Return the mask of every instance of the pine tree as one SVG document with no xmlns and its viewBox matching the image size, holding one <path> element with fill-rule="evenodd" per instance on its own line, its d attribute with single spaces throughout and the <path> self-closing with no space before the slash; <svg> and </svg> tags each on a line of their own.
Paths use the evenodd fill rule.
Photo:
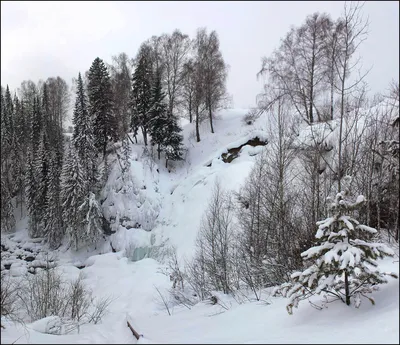
<svg viewBox="0 0 400 345">
<path fill-rule="evenodd" d="M 337 194 L 334 201 L 330 206 L 332 216 L 322 221 L 317 222 L 318 228 L 316 235 L 317 244 L 301 254 L 304 260 L 310 264 L 308 268 L 302 272 L 296 272 L 291 275 L 293 282 L 284 284 L 279 288 L 283 295 L 291 299 L 286 308 L 291 315 L 293 307 L 298 307 L 299 301 L 309 297 L 313 294 L 320 294 L 331 295 L 349 305 L 354 299 L 354 306 L 358 308 L 361 302 L 361 297 L 368 298 L 374 305 L 374 299 L 365 295 L 376 289 L 378 284 L 387 283 L 385 275 L 389 274 L 378 271 L 376 259 L 394 255 L 393 251 L 384 244 L 371 242 L 372 235 L 376 233 L 376 229 L 360 224 L 352 215 L 365 201 L 364 196 L 358 196 L 354 202 L 350 198 L 350 192 L 347 185 L 342 192 Z M 350 183 L 350 177 L 344 179 L 346 184 Z M 397 278 L 396 274 L 390 273 L 393 277 Z"/>
<path fill-rule="evenodd" d="M 42 109 L 41 109 L 39 97 L 35 97 L 34 99 L 33 108 L 33 112 L 31 116 L 31 135 L 30 133 L 31 146 L 33 150 L 33 153 L 35 153 L 37 148 L 38 148 L 40 140 L 40 136 L 43 128 L 44 127 Z"/>
<path fill-rule="evenodd" d="M 8 85 L 5 98 L 2 91 L 1 96 L 1 129 L 1 155 L 0 196 L 1 200 L 0 211 L 0 220 L 1 232 L 12 232 L 15 228 L 15 219 L 13 213 L 12 196 L 11 192 L 12 188 L 10 180 L 10 173 L 9 169 L 10 165 L 10 151 L 12 143 L 10 136 L 10 129 L 8 128 L 11 116 L 10 111 L 10 104 L 6 101 L 8 88 Z"/>
<path fill-rule="evenodd" d="M 46 172 L 46 161 L 47 159 L 45 149 L 45 134 L 43 128 L 42 113 L 38 96 L 33 98 L 32 112 L 29 117 L 28 129 L 29 131 L 29 143 L 27 151 L 27 161 L 25 177 L 25 194 L 29 216 L 29 232 L 32 237 L 42 236 L 40 223 L 44 220 L 42 219 L 45 196 L 45 179 L 43 177 Z"/>
<path fill-rule="evenodd" d="M 151 54 L 151 48 L 146 45 L 142 45 L 139 52 L 138 63 L 133 74 L 132 81 L 131 103 L 132 111 L 131 126 L 134 131 L 140 127 L 143 135 L 144 143 L 147 147 L 147 133 L 149 129 L 149 114 L 152 104 L 152 78 L 153 76 Z"/>
<path fill-rule="evenodd" d="M 40 205 L 37 205 L 36 200 L 37 202 L 36 196 L 38 192 L 37 176 L 35 175 L 34 160 L 33 154 L 30 150 L 28 153 L 26 170 L 25 179 L 25 196 L 27 208 L 29 216 L 29 232 L 32 237 L 36 237 L 37 232 L 38 233 L 40 217 Z"/>
<path fill-rule="evenodd" d="M 69 238 L 70 243 L 75 245 L 75 249 L 78 249 L 82 236 L 82 223 L 83 219 L 81 216 L 80 207 L 84 202 L 87 191 L 87 181 L 84 175 L 84 170 L 82 166 L 78 155 L 73 145 L 70 145 L 63 163 L 61 178 L 61 200 L 62 212 L 66 233 Z"/>
<path fill-rule="evenodd" d="M 79 211 L 83 220 L 81 224 L 82 228 L 80 236 L 80 241 L 87 243 L 95 243 L 100 237 L 103 233 L 102 226 L 103 216 L 101 208 L 99 203 L 96 199 L 95 194 L 91 192 L 89 192 L 81 206 L 79 207 Z"/>
<path fill-rule="evenodd" d="M 124 179 L 125 174 L 129 171 L 130 165 L 130 159 L 131 149 L 128 137 L 128 132 L 122 142 L 122 162 L 121 166 L 122 178 Z"/>
<path fill-rule="evenodd" d="M 168 161 L 170 160 L 175 161 L 183 159 L 183 137 L 180 133 L 182 130 L 178 124 L 178 120 L 175 115 L 169 114 L 171 115 L 167 116 L 168 122 L 166 126 L 166 133 L 168 134 L 163 144 L 165 152 L 166 158 L 166 169 L 168 166 Z"/>
<path fill-rule="evenodd" d="M 3 93 L 1 93 L 1 119 L 0 117 L 1 124 L 0 122 L 1 128 L 0 126 L 1 134 L 1 157 L 0 155 L 1 163 L 1 169 L 2 171 L 6 169 L 6 165 L 7 161 L 9 146 L 9 140 L 7 134 L 7 129 L 6 124 L 7 120 L 6 118 L 7 114 Z"/>
<path fill-rule="evenodd" d="M 81 75 L 79 72 L 77 83 L 77 88 L 75 106 L 73 116 L 74 131 L 72 138 L 73 143 L 85 171 L 85 175 L 88 180 L 88 188 L 90 189 L 96 183 L 97 157 L 97 150 L 94 142 L 93 123 L 89 115 L 87 103 L 87 99 L 85 93 Z"/>
<path fill-rule="evenodd" d="M 58 167 L 57 160 L 56 152 L 52 150 L 49 162 L 49 171 L 47 181 L 46 199 L 45 201 L 46 219 L 45 232 L 49 243 L 51 248 L 57 248 L 61 243 L 62 239 L 64 235 L 64 231 L 60 198 L 61 187 L 60 186 L 60 176 Z"/>
<path fill-rule="evenodd" d="M 1 193 L 0 198 L 1 196 L 1 211 L 0 216 L 1 220 L 0 224 L 1 228 L 1 232 L 11 232 L 15 230 L 15 217 L 14 219 L 12 200 L 11 194 L 5 178 L 4 179 L 3 174 L 1 174 Z"/>
<path fill-rule="evenodd" d="M 26 162 L 26 152 L 27 154 L 26 145 L 27 145 L 25 115 L 23 103 L 15 96 L 14 98 L 15 130 L 15 153 L 16 151 L 14 172 L 15 180 L 15 191 L 17 195 L 20 194 L 16 202 L 16 206 L 20 205 L 21 218 L 22 216 L 22 209 L 24 194 L 24 185 Z"/>
<path fill-rule="evenodd" d="M 151 136 L 151 141 L 152 145 L 157 145 L 158 159 L 160 159 L 160 155 L 162 146 L 166 143 L 167 137 L 169 134 L 167 131 L 169 122 L 167 109 L 167 105 L 165 102 L 165 94 L 162 90 L 161 79 L 161 72 L 160 68 L 157 72 L 153 89 L 152 90 L 152 99 L 151 97 L 152 106 L 150 111 L 149 128 L 149 133 Z"/>
<path fill-rule="evenodd" d="M 6 132 L 7 133 L 7 137 L 10 142 L 8 143 L 12 146 L 13 145 L 14 131 L 15 130 L 14 123 L 13 114 L 14 116 L 14 106 L 10 91 L 8 85 L 7 85 L 3 102 L 4 102 L 5 112 L 5 119 L 4 123 Z"/>
<path fill-rule="evenodd" d="M 1 115 L 2 119 L 1 120 L 1 163 L 2 161 L 1 167 L 4 172 L 3 177 L 11 194 L 13 194 L 14 188 L 14 183 L 15 153 L 15 134 L 13 121 L 14 111 L 14 107 L 8 85 L 7 85 L 5 93 L 1 100 L 2 104 Z"/>
<path fill-rule="evenodd" d="M 38 220 L 40 220 L 39 226 L 36 233 L 33 235 L 38 236 L 46 236 L 45 230 L 49 215 L 47 214 L 45 206 L 47 194 L 49 174 L 49 146 L 47 133 L 43 129 L 40 136 L 40 141 L 33 165 L 33 168 L 35 176 L 36 188 L 36 192 L 34 196 L 34 205 L 36 206 L 36 210 L 34 212 L 38 214 Z"/>
<path fill-rule="evenodd" d="M 89 104 L 89 112 L 93 123 L 95 144 L 98 150 L 102 151 L 104 158 L 106 155 L 106 151 L 107 143 L 111 140 L 117 141 L 118 137 L 118 125 L 115 116 L 113 112 L 112 93 L 110 78 L 107 68 L 103 61 L 97 57 L 93 62 L 89 70 L 88 79 L 88 87 L 87 85 Z"/>
</svg>

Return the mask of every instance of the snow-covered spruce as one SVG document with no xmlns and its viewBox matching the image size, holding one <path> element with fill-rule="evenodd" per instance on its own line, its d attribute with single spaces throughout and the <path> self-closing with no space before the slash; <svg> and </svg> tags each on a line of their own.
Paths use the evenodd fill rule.
<svg viewBox="0 0 400 345">
<path fill-rule="evenodd" d="M 283 284 L 274 291 L 290 299 L 287 305 L 287 312 L 292 315 L 293 307 L 297 308 L 300 301 L 306 299 L 315 294 L 324 294 L 326 298 L 330 295 L 349 305 L 353 302 L 357 309 L 361 303 L 361 297 L 367 298 L 374 304 L 373 298 L 365 295 L 378 289 L 377 285 L 387 283 L 386 275 L 397 278 L 396 274 L 379 271 L 376 259 L 394 255 L 393 251 L 384 244 L 371 242 L 372 235 L 376 233 L 376 229 L 360 224 L 352 215 L 366 200 L 362 195 L 358 196 L 355 201 L 351 200 L 349 186 L 351 178 L 346 176 L 346 186 L 343 191 L 337 194 L 330 206 L 331 216 L 324 220 L 317 222 L 318 228 L 316 235 L 317 244 L 300 254 L 306 263 L 310 263 L 309 267 L 302 272 L 296 272 L 291 275 L 292 282 Z"/>
</svg>

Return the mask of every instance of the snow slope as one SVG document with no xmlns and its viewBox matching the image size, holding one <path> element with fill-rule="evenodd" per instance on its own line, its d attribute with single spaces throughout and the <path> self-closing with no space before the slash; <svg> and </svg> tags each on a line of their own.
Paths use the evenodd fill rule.
<svg viewBox="0 0 400 345">
<path fill-rule="evenodd" d="M 144 336 L 138 343 L 399 343 L 399 281 L 393 279 L 374 294 L 375 307 L 365 300 L 358 310 L 338 302 L 332 303 L 319 311 L 304 300 L 291 316 L 285 310 L 287 299 L 271 296 L 269 291 L 265 290 L 262 295 L 262 302 L 239 301 L 219 294 L 221 305 L 197 304 L 189 310 L 182 306 L 171 307 L 169 316 L 156 289 L 165 297 L 172 284 L 166 267 L 163 263 L 162 249 L 176 248 L 179 259 L 190 258 L 193 254 L 196 235 L 216 178 L 227 190 L 238 190 L 253 166 L 257 155 L 264 147 L 243 147 L 238 158 L 229 163 L 224 163 L 220 155 L 231 148 L 240 146 L 256 136 L 268 142 L 264 129 L 268 120 L 263 116 L 252 125 L 243 125 L 242 118 L 247 109 L 222 110 L 214 124 L 215 134 L 210 133 L 208 124 L 202 124 L 200 143 L 196 142 L 193 124 L 185 124 L 183 133 L 188 150 L 185 162 L 177 163 L 168 170 L 164 167 L 165 161 L 155 164 L 146 159 L 140 137 L 138 145 L 132 145 L 130 176 L 121 179 L 117 161 L 113 164 L 109 180 L 103 192 L 104 204 L 109 216 L 116 218 L 111 228 L 117 232 L 91 248 L 83 249 L 77 253 L 64 246 L 57 252 L 59 268 L 70 280 L 82 273 L 86 284 L 92 289 L 95 296 L 110 296 L 113 300 L 108 313 L 98 325 L 82 325 L 79 334 L 51 335 L 39 332 L 43 327 L 43 320 L 23 326 L 2 320 L 7 329 L 1 330 L 1 343 L 137 343 L 125 322 L 130 321 L 135 329 Z M 18 240 L 21 247 L 37 247 L 26 238 L 26 219 L 22 219 L 12 239 L 3 238 L 9 247 Z M 399 273 L 398 256 L 379 262 L 384 270 Z M 133 242 L 135 252 L 132 259 L 147 258 L 134 262 L 126 257 Z M 14 272 L 24 271 L 15 260 L 15 256 L 10 258 L 11 268 L 15 265 Z M 321 304 L 317 296 L 313 302 Z M 86 266 L 80 270 L 75 266 Z M 154 252 L 150 248 L 161 249 Z M 111 253 L 111 244 L 115 251 Z"/>
<path fill-rule="evenodd" d="M 399 343 L 399 281 L 395 280 L 384 286 L 374 294 L 376 305 L 371 305 L 367 300 L 363 302 L 358 310 L 339 302 L 332 303 L 322 310 L 317 310 L 304 300 L 292 315 L 288 315 L 285 308 L 287 302 L 284 298 L 270 297 L 266 290 L 263 296 L 264 302 L 248 302 L 240 304 L 229 298 L 221 296 L 224 305 L 229 311 L 218 305 L 212 306 L 201 302 L 190 310 L 183 307 L 173 307 L 171 316 L 162 308 L 154 286 L 163 291 L 171 285 L 168 277 L 161 273 L 159 264 L 154 259 L 146 259 L 133 263 L 117 253 L 111 253 L 91 257 L 92 265 L 84 269 L 85 279 L 98 295 L 113 295 L 114 301 L 108 314 L 99 325 L 90 325 L 82 326 L 79 334 L 72 334 L 59 336 L 40 333 L 31 328 L 36 326 L 28 323 L 25 328 L 5 323 L 6 329 L 1 332 L 1 343 L 118 343 L 127 344 L 136 342 L 125 321 L 130 321 L 135 329 L 145 337 L 137 343 L 302 343 Z M 394 264 L 393 259 L 387 259 L 380 264 L 387 270 L 398 271 L 398 262 Z"/>
</svg>

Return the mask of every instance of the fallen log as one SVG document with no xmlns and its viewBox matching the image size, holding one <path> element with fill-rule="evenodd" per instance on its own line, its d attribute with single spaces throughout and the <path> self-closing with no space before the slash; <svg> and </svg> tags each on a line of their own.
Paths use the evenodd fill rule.
<svg viewBox="0 0 400 345">
<path fill-rule="evenodd" d="M 130 321 L 127 321 L 127 325 L 130 329 L 132 333 L 136 338 L 138 341 L 141 335 L 138 334 L 133 328 L 129 322 Z"/>
</svg>

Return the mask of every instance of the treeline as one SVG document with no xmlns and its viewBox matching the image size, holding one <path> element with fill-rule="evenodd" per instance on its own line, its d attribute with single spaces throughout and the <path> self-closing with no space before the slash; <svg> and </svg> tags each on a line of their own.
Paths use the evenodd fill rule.
<svg viewBox="0 0 400 345">
<path fill-rule="evenodd" d="M 98 57 L 94 60 L 89 70 L 74 80 L 75 102 L 73 113 L 73 133 L 70 141 L 63 133 L 63 123 L 70 105 L 69 85 L 61 78 L 50 78 L 37 84 L 31 81 L 24 81 L 16 94 L 12 95 L 8 86 L 1 90 L 1 231 L 10 232 L 15 228 L 13 198 L 21 209 L 25 203 L 29 216 L 30 236 L 46 238 L 52 248 L 58 247 L 65 235 L 76 248 L 89 243 L 93 243 L 109 229 L 108 221 L 103 216 L 98 196 L 108 177 L 108 154 L 114 142 L 122 141 L 123 169 L 127 169 L 129 162 L 130 132 L 137 143 L 140 129 L 144 145 L 156 147 L 159 160 L 164 153 L 166 168 L 169 161 L 183 159 L 183 145 L 179 118 L 184 116 L 196 123 L 197 141 L 200 141 L 199 123 L 209 120 L 211 132 L 214 132 L 213 119 L 215 111 L 225 103 L 227 68 L 219 48 L 219 40 L 215 30 L 208 34 L 206 28 L 200 28 L 193 39 L 177 30 L 172 33 L 152 37 L 141 45 L 135 59 L 130 59 L 125 52 L 113 57 L 110 65 Z"/>
</svg>

